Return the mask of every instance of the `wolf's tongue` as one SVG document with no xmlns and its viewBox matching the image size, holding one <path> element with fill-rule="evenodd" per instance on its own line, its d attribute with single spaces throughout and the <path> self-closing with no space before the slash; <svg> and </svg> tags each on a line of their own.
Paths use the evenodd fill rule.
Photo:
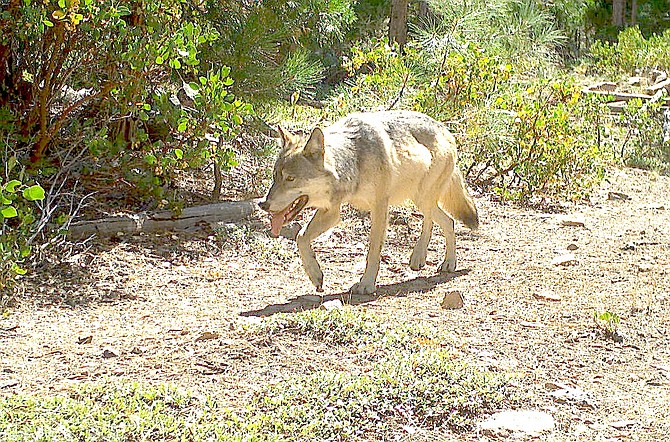
<svg viewBox="0 0 670 442">
<path fill-rule="evenodd" d="M 271 219 L 271 231 L 274 236 L 279 236 L 280 231 L 284 224 L 285 216 L 289 209 L 283 211 L 272 214 Z"/>
</svg>

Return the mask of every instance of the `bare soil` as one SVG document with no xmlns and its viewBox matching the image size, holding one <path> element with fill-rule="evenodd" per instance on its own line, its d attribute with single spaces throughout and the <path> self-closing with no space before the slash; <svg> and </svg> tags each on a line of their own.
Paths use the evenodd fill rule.
<svg viewBox="0 0 670 442">
<path fill-rule="evenodd" d="M 613 172 L 587 203 L 563 206 L 562 213 L 549 213 L 498 203 L 483 195 L 477 198 L 482 228 L 473 234 L 460 226 L 457 231 L 458 272 L 451 275 L 435 275 L 445 244 L 437 229 L 430 246 L 427 268 L 417 273 L 408 268 L 408 258 L 419 231 L 420 218 L 408 208 L 394 209 L 375 296 L 351 297 L 345 293 L 363 272 L 369 220 L 351 209 L 346 212 L 343 223 L 315 242 L 315 247 L 326 276 L 324 299 L 339 299 L 390 321 L 430 322 L 449 331 L 457 357 L 489 369 L 517 374 L 515 386 L 524 408 L 547 411 L 557 419 L 556 429 L 539 440 L 576 441 L 632 440 L 649 441 L 666 440 L 670 432 L 670 179 L 630 169 Z M 358 360 L 345 349 L 291 336 L 257 340 L 244 331 L 242 325 L 278 313 L 318 307 L 321 302 L 300 266 L 294 243 L 286 238 L 272 239 L 257 223 L 220 233 L 143 235 L 96 242 L 91 249 L 39 269 L 24 281 L 24 294 L 0 321 L 0 394 L 54 395 L 80 382 L 126 379 L 149 383 L 167 382 L 218 398 L 233 407 L 245 404 L 256 391 L 283 379 L 324 369 L 359 372 Z M 444 294 L 457 289 L 464 295 L 465 307 L 453 311 L 440 308 Z M 575 387 L 588 395 L 558 399 L 549 395 L 562 387 Z M 618 314 L 621 323 L 594 320 L 594 313 Z M 479 434 L 451 435 L 449 440 L 478 440 Z"/>
</svg>

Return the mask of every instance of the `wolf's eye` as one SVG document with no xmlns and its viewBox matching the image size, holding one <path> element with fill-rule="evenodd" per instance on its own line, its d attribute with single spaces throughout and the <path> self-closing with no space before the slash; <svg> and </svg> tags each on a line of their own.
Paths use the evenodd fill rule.
<svg viewBox="0 0 670 442">
<path fill-rule="evenodd" d="M 286 176 L 285 179 L 285 181 L 290 182 L 294 181 L 296 179 L 292 176 Z"/>
</svg>

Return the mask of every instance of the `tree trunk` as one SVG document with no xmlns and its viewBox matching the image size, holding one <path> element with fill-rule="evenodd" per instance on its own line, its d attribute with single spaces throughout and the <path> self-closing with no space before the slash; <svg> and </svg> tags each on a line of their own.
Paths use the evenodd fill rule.
<svg viewBox="0 0 670 442">
<path fill-rule="evenodd" d="M 626 0 L 613 0 L 612 15 L 612 25 L 620 28 L 624 28 L 624 20 L 625 14 Z"/>
<path fill-rule="evenodd" d="M 409 0 L 392 0 L 389 27 L 389 43 L 393 44 L 394 42 L 399 44 L 401 50 L 407 42 L 407 26 L 408 6 Z"/>
<path fill-rule="evenodd" d="M 637 23 L 637 0 L 632 0 L 631 3 L 631 18 L 630 25 L 634 27 Z"/>
<path fill-rule="evenodd" d="M 430 13 L 430 6 L 427 1 L 420 1 L 419 4 L 419 17 L 424 18 L 426 18 Z"/>
</svg>

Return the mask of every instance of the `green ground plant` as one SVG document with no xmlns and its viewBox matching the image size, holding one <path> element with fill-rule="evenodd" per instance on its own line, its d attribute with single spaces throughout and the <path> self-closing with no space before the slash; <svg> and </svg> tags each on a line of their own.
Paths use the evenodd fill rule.
<svg viewBox="0 0 670 442">
<path fill-rule="evenodd" d="M 64 397 L 46 398 L 4 395 L 0 400 L 0 435 L 8 442 L 39 438 L 43 440 L 120 441 L 133 440 L 250 441 L 387 440 L 407 425 L 428 429 L 448 429 L 455 432 L 471 430 L 478 417 L 500 407 L 511 396 L 508 390 L 509 376 L 481 370 L 456 361 L 443 344 L 436 330 L 416 330 L 408 325 L 386 325 L 374 315 L 349 308 L 331 311 L 315 310 L 273 318 L 249 329 L 247 333 L 275 335 L 289 333 L 358 351 L 368 368 L 361 374 L 342 372 L 325 368 L 308 375 L 295 376 L 275 385 L 269 385 L 254 395 L 250 402 L 233 410 L 222 407 L 216 398 L 195 396 L 168 386 L 146 386 L 135 383 L 111 383 L 84 385 Z"/>
</svg>

